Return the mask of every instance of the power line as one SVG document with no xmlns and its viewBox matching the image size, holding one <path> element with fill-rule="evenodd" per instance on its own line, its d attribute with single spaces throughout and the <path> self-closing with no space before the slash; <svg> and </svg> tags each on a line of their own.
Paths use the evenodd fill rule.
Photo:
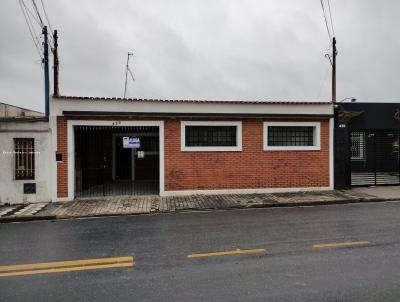
<svg viewBox="0 0 400 302">
<path fill-rule="evenodd" d="M 41 28 L 42 29 L 46 24 L 44 23 L 38 7 L 35 0 L 32 0 L 32 5 L 33 7 L 39 22 L 38 22 Z M 43 0 L 41 0 L 42 9 L 45 15 L 47 23 L 47 24 L 52 32 L 52 28 L 47 13 Z M 51 35 L 50 35 L 48 41 L 49 46 L 50 44 L 50 48 L 52 43 L 54 46 L 54 42 Z"/>
<path fill-rule="evenodd" d="M 335 33 L 333 24 L 333 20 L 331 12 L 330 0 L 327 0 L 329 12 L 331 25 L 333 36 L 335 36 Z"/>
<path fill-rule="evenodd" d="M 37 6 L 35 0 L 32 0 L 33 6 L 38 17 L 39 18 L 41 27 L 43 28 L 44 24 L 41 17 Z"/>
<path fill-rule="evenodd" d="M 330 42 L 331 40 L 332 42 L 332 38 L 328 23 L 327 19 L 324 5 L 323 0 L 320 0 L 321 5 L 323 13 L 326 26 Z"/>
<path fill-rule="evenodd" d="M 47 11 L 45 7 L 44 2 L 45 1 L 41 0 L 42 9 L 44 13 L 47 22 L 47 26 L 51 29 L 50 30 L 53 34 L 53 30 L 51 25 L 50 20 L 47 14 Z M 49 35 L 48 38 L 48 43 L 51 49 L 53 49 L 54 45 L 54 41 L 52 35 Z M 36 3 L 32 0 L 37 10 L 36 10 L 40 17 L 40 13 L 38 9 L 37 8 Z M 44 23 L 43 25 L 45 25 Z M 53 48 L 52 46 L 53 44 Z M 41 19 L 42 21 L 42 18 Z"/>
<path fill-rule="evenodd" d="M 36 41 L 35 36 L 33 32 L 34 32 L 33 26 L 28 14 L 24 9 L 23 2 L 23 0 L 19 0 L 20 7 L 27 25 L 32 39 L 34 43 L 35 47 L 38 52 L 40 59 L 42 59 L 42 53 L 39 45 L 40 45 L 39 41 Z"/>
<path fill-rule="evenodd" d="M 53 30 L 51 25 L 50 20 L 47 13 L 44 3 L 44 2 L 45 1 L 41 0 L 41 2 L 43 10 L 44 13 L 49 27 L 52 33 L 53 33 Z M 51 35 L 50 36 L 51 38 Z"/>
<path fill-rule="evenodd" d="M 24 1 L 20 1 L 20 5 L 22 3 L 25 9 L 31 16 L 36 22 L 39 26 L 41 26 L 40 22 L 35 15 L 28 7 L 25 3 Z"/>
</svg>

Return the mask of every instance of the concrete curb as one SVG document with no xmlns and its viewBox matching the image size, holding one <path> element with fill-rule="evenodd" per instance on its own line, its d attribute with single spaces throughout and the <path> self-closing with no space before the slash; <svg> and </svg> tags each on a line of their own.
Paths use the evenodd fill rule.
<svg viewBox="0 0 400 302">
<path fill-rule="evenodd" d="M 111 213 L 88 215 L 79 215 L 75 216 L 69 215 L 53 215 L 39 216 L 41 215 L 18 216 L 0 217 L 0 223 L 23 222 L 45 220 L 64 220 L 68 219 L 91 218 L 109 217 L 132 216 L 141 215 L 164 214 L 184 212 L 202 212 L 200 211 L 208 212 L 220 210 L 254 209 L 257 208 L 275 208 L 319 206 L 360 203 L 370 203 L 394 201 L 400 200 L 400 198 L 370 198 L 366 199 L 362 198 L 357 198 L 355 199 L 340 199 L 332 201 L 320 200 L 315 201 L 293 202 L 283 203 L 277 202 L 264 204 L 258 203 L 247 205 L 240 205 L 224 208 L 198 208 L 176 209 L 173 211 L 156 211 L 136 213 Z"/>
<path fill-rule="evenodd" d="M 57 216 L 56 215 L 52 215 L 40 216 L 26 215 L 28 216 L 16 216 L 0 217 L 0 223 L 20 222 L 30 221 L 45 220 L 53 220 L 57 219 Z"/>
</svg>

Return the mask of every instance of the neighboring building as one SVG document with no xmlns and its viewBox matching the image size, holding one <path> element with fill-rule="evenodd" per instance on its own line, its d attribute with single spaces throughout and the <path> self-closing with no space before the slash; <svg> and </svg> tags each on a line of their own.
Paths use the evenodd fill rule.
<svg viewBox="0 0 400 302">
<path fill-rule="evenodd" d="M 169 195 L 262 192 L 278 192 L 333 189 L 333 108 L 331 102 L 259 102 L 223 101 L 155 100 L 75 97 L 58 96 L 51 99 L 50 108 L 50 124 L 53 142 L 52 149 L 52 177 L 56 180 L 52 189 L 53 200 L 62 201 L 71 200 L 77 197 L 88 197 L 108 195 L 133 195 L 150 194 Z"/>
<path fill-rule="evenodd" d="M 44 119 L 43 114 L 38 112 L 2 103 L 0 103 L 0 154 L 1 158 L 0 163 L 0 204 L 10 203 L 11 204 L 27 202 L 38 202 L 51 201 L 51 178 L 50 169 L 51 165 L 50 146 L 50 133 L 48 123 Z"/>
<path fill-rule="evenodd" d="M 335 132 L 335 188 L 342 188 L 354 186 L 395 185 L 400 184 L 400 150 L 399 146 L 400 136 L 400 103 L 357 103 L 340 103 L 336 106 L 338 111 Z"/>
<path fill-rule="evenodd" d="M 28 109 L 23 108 L 16 106 L 7 104 L 0 102 L 0 119 L 5 120 L 3 119 L 30 118 L 36 117 L 39 118 L 43 118 L 43 113 Z"/>
</svg>

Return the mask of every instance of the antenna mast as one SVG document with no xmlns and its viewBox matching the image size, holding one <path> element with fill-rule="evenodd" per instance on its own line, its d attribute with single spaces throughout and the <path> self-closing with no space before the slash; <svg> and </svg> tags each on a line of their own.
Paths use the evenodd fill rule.
<svg viewBox="0 0 400 302">
<path fill-rule="evenodd" d="M 135 80 L 132 73 L 130 68 L 129 65 L 130 56 L 133 56 L 133 53 L 129 52 L 128 51 L 127 58 L 127 59 L 125 71 L 125 77 L 124 94 L 124 98 L 126 98 L 127 86 L 128 72 L 134 82 Z"/>
</svg>

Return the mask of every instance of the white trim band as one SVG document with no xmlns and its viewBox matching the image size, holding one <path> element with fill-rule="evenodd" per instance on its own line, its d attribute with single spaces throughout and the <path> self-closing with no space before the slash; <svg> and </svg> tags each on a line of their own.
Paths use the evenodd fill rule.
<svg viewBox="0 0 400 302">
<path fill-rule="evenodd" d="M 331 190 L 330 186 L 326 187 L 309 187 L 287 188 L 260 188 L 238 189 L 226 189 L 204 190 L 190 190 L 168 191 L 164 191 L 160 196 L 175 196 L 196 195 L 202 195 L 200 194 L 206 195 L 229 194 L 252 194 L 275 193 L 297 192 L 320 191 L 326 191 Z"/>
</svg>

